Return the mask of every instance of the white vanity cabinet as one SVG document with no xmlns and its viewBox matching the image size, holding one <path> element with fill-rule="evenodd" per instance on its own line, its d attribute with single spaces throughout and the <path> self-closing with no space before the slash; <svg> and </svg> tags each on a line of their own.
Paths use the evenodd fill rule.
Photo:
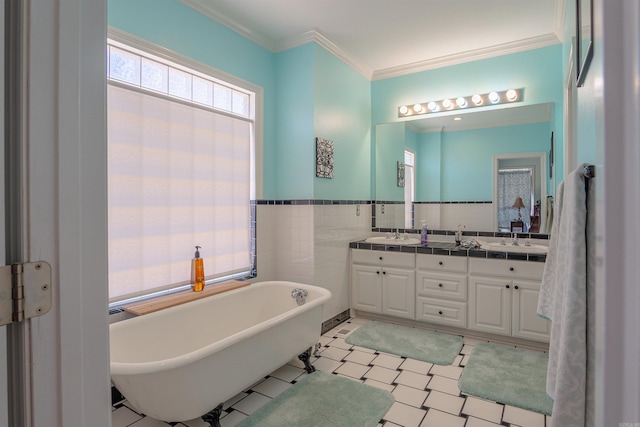
<svg viewBox="0 0 640 427">
<path fill-rule="evenodd" d="M 544 264 L 536 262 L 480 259 L 470 258 L 469 263 L 469 311 L 468 328 L 475 330 L 545 342 L 549 342 L 550 325 L 548 321 L 538 317 L 536 313 L 538 297 Z"/>
<path fill-rule="evenodd" d="M 415 319 L 415 254 L 381 251 L 363 250 L 353 249 L 351 253 L 351 288 L 352 308 L 359 310 L 404 318 Z"/>
<path fill-rule="evenodd" d="M 467 257 L 462 257 L 439 255 L 416 254 L 416 319 L 433 323 L 444 324 L 463 328 L 467 328 Z"/>
</svg>

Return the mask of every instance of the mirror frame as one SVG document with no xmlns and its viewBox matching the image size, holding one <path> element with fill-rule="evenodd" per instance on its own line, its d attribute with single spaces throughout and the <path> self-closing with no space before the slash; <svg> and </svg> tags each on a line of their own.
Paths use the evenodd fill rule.
<svg viewBox="0 0 640 427">
<path fill-rule="evenodd" d="M 589 67 L 593 54 L 593 39 L 594 35 L 593 22 L 593 0 L 576 0 L 576 35 L 575 39 L 576 43 L 576 86 L 579 87 L 583 86 Z M 584 50 L 582 47 L 583 41 L 588 39 L 588 44 Z M 589 27 L 583 27 L 586 23 Z M 583 18 L 583 12 L 585 15 Z"/>
</svg>

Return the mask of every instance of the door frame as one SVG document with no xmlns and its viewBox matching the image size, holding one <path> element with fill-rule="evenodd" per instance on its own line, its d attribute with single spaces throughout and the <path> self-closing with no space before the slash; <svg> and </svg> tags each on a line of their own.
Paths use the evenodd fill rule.
<svg viewBox="0 0 640 427">
<path fill-rule="evenodd" d="M 499 230 L 498 217 L 498 173 L 500 160 L 527 159 L 531 158 L 540 160 L 540 169 L 539 177 L 534 177 L 534 179 L 540 179 L 541 196 L 540 226 L 542 230 L 543 223 L 542 222 L 546 216 L 546 207 L 547 187 L 548 183 L 546 178 L 548 173 L 547 164 L 547 153 L 543 152 L 530 152 L 526 153 L 517 153 L 497 154 L 493 156 L 493 174 L 492 178 L 493 182 L 493 220 L 494 230 Z"/>
</svg>

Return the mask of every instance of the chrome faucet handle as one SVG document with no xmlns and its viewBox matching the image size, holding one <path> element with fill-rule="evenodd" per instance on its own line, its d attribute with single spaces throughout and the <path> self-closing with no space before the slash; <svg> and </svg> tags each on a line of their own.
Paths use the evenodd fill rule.
<svg viewBox="0 0 640 427">
<path fill-rule="evenodd" d="M 513 237 L 512 244 L 514 246 L 519 246 L 518 237 L 517 233 L 513 233 Z"/>
</svg>

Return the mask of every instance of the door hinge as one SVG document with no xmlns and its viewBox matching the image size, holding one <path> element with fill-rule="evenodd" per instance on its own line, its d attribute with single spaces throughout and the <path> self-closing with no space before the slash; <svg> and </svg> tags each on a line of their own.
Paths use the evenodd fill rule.
<svg viewBox="0 0 640 427">
<path fill-rule="evenodd" d="M 29 263 L 8 265 L 0 267 L 0 326 L 15 322 L 20 322 L 30 318 L 40 316 L 48 312 L 51 307 L 51 267 L 47 262 L 39 261 Z"/>
</svg>

